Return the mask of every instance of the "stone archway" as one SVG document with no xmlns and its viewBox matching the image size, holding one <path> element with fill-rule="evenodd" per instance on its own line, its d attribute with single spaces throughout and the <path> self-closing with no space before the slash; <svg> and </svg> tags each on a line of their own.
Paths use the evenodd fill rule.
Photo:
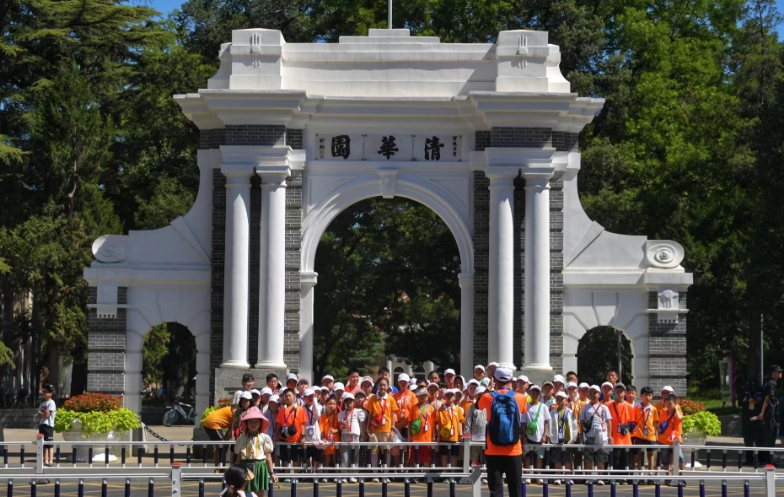
<svg viewBox="0 0 784 497">
<path fill-rule="evenodd" d="M 300 374 L 312 377 L 313 351 L 313 308 L 314 296 L 313 289 L 317 282 L 317 274 L 313 271 L 318 243 L 329 225 L 338 215 L 350 206 L 365 199 L 376 197 L 392 198 L 398 196 L 419 202 L 434 211 L 445 223 L 455 238 L 460 256 L 461 270 L 459 277 L 461 292 L 461 330 L 460 341 L 461 371 L 471 371 L 473 355 L 473 272 L 474 256 L 472 232 L 469 221 L 471 213 L 466 202 L 459 201 L 461 191 L 470 191 L 471 178 L 469 174 L 450 175 L 446 177 L 432 174 L 400 172 L 394 169 L 386 169 L 380 173 L 374 170 L 359 175 L 352 180 L 340 182 L 340 176 L 328 175 L 324 178 L 317 174 L 306 172 L 304 179 L 305 196 L 311 196 L 308 203 L 312 206 L 306 211 L 302 224 L 301 258 L 302 262 L 300 312 Z M 308 187 L 315 179 L 332 179 L 334 187 Z"/>
<path fill-rule="evenodd" d="M 579 341 L 577 355 L 577 372 L 580 380 L 593 384 L 601 384 L 604 380 L 607 370 L 616 370 L 620 376 L 620 380 L 628 385 L 633 379 L 633 370 L 634 354 L 631 342 L 622 330 L 611 326 L 601 326 L 588 330 Z M 618 337 L 620 333 L 621 343 L 622 369 L 618 371 L 618 360 L 616 348 Z"/>
</svg>

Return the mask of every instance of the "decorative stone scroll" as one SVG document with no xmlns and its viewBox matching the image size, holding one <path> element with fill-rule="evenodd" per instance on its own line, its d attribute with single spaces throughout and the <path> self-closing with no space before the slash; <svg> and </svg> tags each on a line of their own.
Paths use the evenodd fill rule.
<svg viewBox="0 0 784 497">
<path fill-rule="evenodd" d="M 647 240 L 645 246 L 646 260 L 652 267 L 669 269 L 677 267 L 682 261 L 685 254 L 682 246 L 676 242 L 672 241 L 654 240 Z"/>
<path fill-rule="evenodd" d="M 126 259 L 127 252 L 125 244 L 124 237 L 116 235 L 104 235 L 95 240 L 92 246 L 92 252 L 97 260 L 104 263 L 116 263 L 121 262 Z"/>
</svg>

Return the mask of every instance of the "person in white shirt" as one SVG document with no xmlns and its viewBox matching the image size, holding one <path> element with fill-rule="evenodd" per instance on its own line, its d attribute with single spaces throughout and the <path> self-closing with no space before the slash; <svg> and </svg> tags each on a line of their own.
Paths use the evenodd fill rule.
<svg viewBox="0 0 784 497">
<path fill-rule="evenodd" d="M 545 444 L 549 434 L 550 410 L 548 406 L 541 402 L 541 387 L 537 385 L 532 385 L 529 389 L 528 393 L 532 400 L 523 416 L 523 429 L 526 435 L 524 462 L 524 467 L 533 467 L 535 463 L 537 469 L 541 469 L 545 451 L 541 444 Z M 526 483 L 531 483 L 530 479 L 526 479 Z M 542 483 L 541 478 L 536 483 Z"/>
<path fill-rule="evenodd" d="M 342 397 L 343 410 L 338 414 L 338 419 L 341 435 L 341 442 L 355 443 L 359 442 L 363 434 L 362 431 L 366 426 L 365 422 L 366 414 L 362 408 L 355 406 L 355 396 L 349 392 L 345 392 Z M 346 445 L 340 445 L 341 467 L 354 467 L 358 464 L 359 458 L 359 446 L 353 447 Z M 352 478 L 350 482 L 355 484 L 356 480 Z"/>
<path fill-rule="evenodd" d="M 53 390 L 52 385 L 46 384 L 42 386 L 42 392 L 43 400 L 38 409 L 37 417 L 39 424 L 39 434 L 43 435 L 44 441 L 49 442 L 53 441 L 54 423 L 57 408 L 56 403 L 52 400 Z M 53 447 L 50 443 L 44 446 L 43 462 L 45 466 L 53 466 Z"/>
<path fill-rule="evenodd" d="M 591 385 L 589 389 L 588 397 L 589 401 L 583 408 L 580 414 L 579 420 L 580 430 L 584 437 L 584 441 L 585 445 L 603 446 L 612 444 L 612 438 L 609 434 L 610 432 L 612 416 L 608 407 L 600 402 L 599 398 L 600 392 L 600 388 L 596 385 Z M 600 448 L 598 449 L 586 449 L 585 468 L 590 471 L 593 467 L 593 460 L 596 458 L 598 470 L 604 469 L 608 459 L 608 451 Z M 598 480 L 596 485 L 604 485 L 604 481 Z"/>
<path fill-rule="evenodd" d="M 240 401 L 240 397 L 243 392 L 250 392 L 254 388 L 255 380 L 254 375 L 247 373 L 242 376 L 242 389 L 238 390 L 233 394 L 231 404 L 232 411 L 236 410 Z"/>
<path fill-rule="evenodd" d="M 573 412 L 569 406 L 569 399 L 567 393 L 563 391 L 559 391 L 555 395 L 556 407 L 551 411 L 550 430 L 550 436 L 551 443 L 559 445 L 560 447 L 551 451 L 551 461 L 554 461 L 556 470 L 561 470 L 564 463 L 570 474 L 572 467 L 571 457 L 573 452 L 566 448 L 566 445 L 575 443 L 577 441 L 578 427 L 577 421 Z M 557 479 L 552 482 L 556 485 L 561 485 L 561 480 Z"/>
<path fill-rule="evenodd" d="M 319 468 L 321 465 L 321 450 L 311 443 L 321 440 L 318 422 L 322 411 L 322 407 L 315 399 L 315 391 L 311 388 L 306 388 L 302 394 L 302 401 L 304 405 L 307 421 L 303 428 L 304 430 L 304 439 L 307 445 L 306 450 L 306 461 L 310 461 L 311 467 Z"/>
</svg>

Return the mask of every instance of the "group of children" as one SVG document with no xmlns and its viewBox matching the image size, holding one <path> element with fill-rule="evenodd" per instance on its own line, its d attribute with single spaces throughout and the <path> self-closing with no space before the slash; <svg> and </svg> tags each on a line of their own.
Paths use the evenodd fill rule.
<svg viewBox="0 0 784 497">
<path fill-rule="evenodd" d="M 483 395 L 491 399 L 494 386 L 493 373 L 498 365 L 492 362 L 487 368 L 477 364 L 469 381 L 448 368 L 441 379 L 438 372 L 430 372 L 427 382 L 401 374 L 392 386 L 389 369 L 381 368 L 377 378 L 361 377 L 356 369 L 349 371 L 347 383 L 335 382 L 331 375 L 323 376 L 320 386 L 312 386 L 308 378 L 289 374 L 282 386 L 275 374 L 267 375 L 265 388 L 255 390 L 253 376 L 243 377 L 243 388 L 232 399 L 229 439 L 234 440 L 233 460 L 247 468 L 253 476 L 246 487 L 252 491 L 268 490 L 269 481 L 276 481 L 274 466 L 302 467 L 327 472 L 329 467 L 423 465 L 457 466 L 467 456 L 473 464 L 482 464 L 482 447 L 474 446 L 467 455 L 461 443 L 465 438 L 485 443 L 487 425 L 486 410 L 476 407 Z M 641 446 L 660 444 L 670 445 L 681 438 L 682 415 L 671 387 L 663 387 L 661 401 L 654 406 L 652 389 L 642 388 L 638 402 L 636 389 L 618 382 L 617 374 L 611 370 L 601 387 L 579 382 L 573 371 L 538 385 L 531 385 L 526 376 L 514 380 L 515 394 L 524 396 L 521 442 L 525 467 L 541 468 L 546 454 L 545 444 L 553 444 L 549 449 L 549 466 L 569 475 L 574 467 L 605 469 L 612 453 L 615 469 L 634 468 L 654 470 L 654 453 Z M 626 460 L 624 449 L 608 449 L 607 445 L 636 445 L 628 452 L 631 460 Z M 669 467 L 673 456 L 662 450 L 662 466 Z M 387 443 L 370 447 L 350 444 L 365 441 Z M 597 447 L 587 450 L 567 447 L 578 443 Z M 396 441 L 419 442 L 417 447 L 395 445 Z"/>
</svg>

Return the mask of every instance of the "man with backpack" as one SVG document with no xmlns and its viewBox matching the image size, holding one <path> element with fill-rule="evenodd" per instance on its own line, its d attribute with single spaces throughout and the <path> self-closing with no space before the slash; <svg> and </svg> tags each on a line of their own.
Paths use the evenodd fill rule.
<svg viewBox="0 0 784 497">
<path fill-rule="evenodd" d="M 481 395 L 477 402 L 477 407 L 485 411 L 485 416 L 487 420 L 486 459 L 488 485 L 491 497 L 502 497 L 504 476 L 508 482 L 508 497 L 521 497 L 522 463 L 522 447 L 520 439 L 522 431 L 522 417 L 527 407 L 527 400 L 525 396 L 514 392 L 511 383 L 513 379 L 513 371 L 500 365 L 493 373 L 495 391 L 490 394 Z"/>
</svg>

